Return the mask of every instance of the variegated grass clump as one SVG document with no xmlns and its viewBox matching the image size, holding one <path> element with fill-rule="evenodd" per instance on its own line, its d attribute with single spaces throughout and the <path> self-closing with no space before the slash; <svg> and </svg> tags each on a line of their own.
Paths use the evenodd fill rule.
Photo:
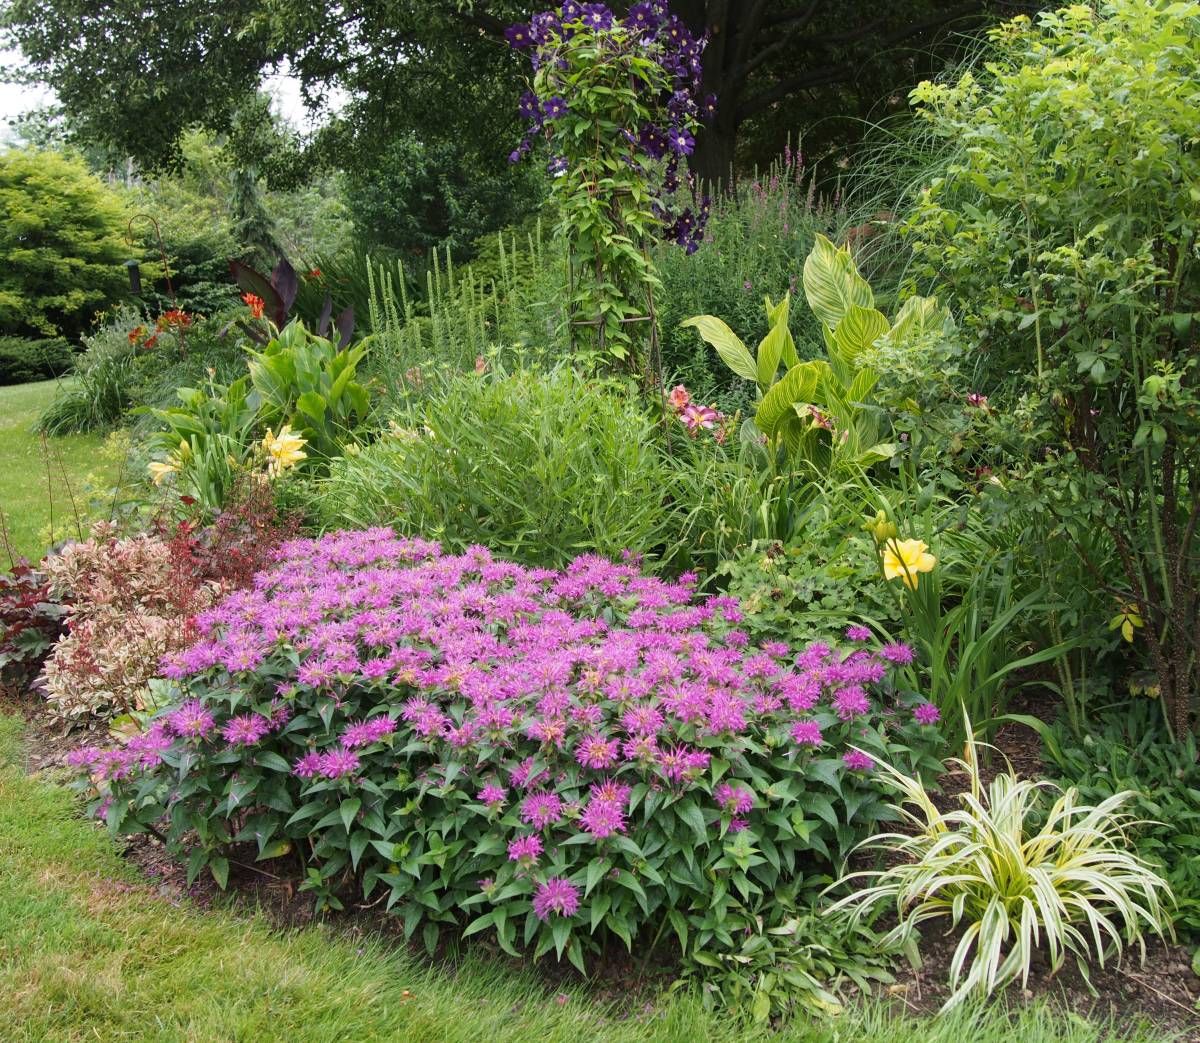
<svg viewBox="0 0 1200 1043">
<path fill-rule="evenodd" d="M 1171 930 L 1167 907 L 1174 902 L 1168 883 L 1130 849 L 1125 830 L 1140 823 L 1121 811 L 1134 792 L 1122 791 L 1094 806 L 1081 804 L 1075 788 L 1063 790 L 1049 782 L 1016 778 L 1010 767 L 985 787 L 980 777 L 976 743 L 968 739 L 965 760 L 951 761 L 965 771 L 971 784 L 953 811 L 941 812 L 919 781 L 881 763 L 878 772 L 902 794 L 898 809 L 913 831 L 877 834 L 860 845 L 899 860 L 887 868 L 847 874 L 840 883 L 868 879 L 874 883 L 838 901 L 829 911 L 849 910 L 857 920 L 883 902 L 892 903 L 899 920 L 884 943 L 908 943 L 923 922 L 947 918 L 951 929 L 966 925 L 950 966 L 952 994 L 942 1009 L 954 1007 L 975 991 L 987 994 L 1018 978 L 1026 985 L 1035 951 L 1046 950 L 1053 972 L 1073 953 L 1086 980 L 1089 961 L 1100 963 L 1136 943 L 1144 959 L 1144 933 Z"/>
</svg>

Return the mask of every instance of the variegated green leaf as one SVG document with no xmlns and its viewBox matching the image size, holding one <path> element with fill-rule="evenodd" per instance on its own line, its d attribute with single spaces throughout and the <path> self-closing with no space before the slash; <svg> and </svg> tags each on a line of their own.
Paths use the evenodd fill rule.
<svg viewBox="0 0 1200 1043">
<path fill-rule="evenodd" d="M 756 426 L 770 437 L 775 437 L 780 424 L 787 416 L 796 416 L 792 407 L 796 402 L 810 402 L 826 368 L 820 361 L 809 361 L 793 367 L 776 383 L 769 390 L 759 405 L 755 418 Z"/>
<path fill-rule="evenodd" d="M 710 315 L 702 315 L 685 320 L 680 326 L 694 328 L 704 340 L 714 348 L 725 363 L 736 374 L 744 379 L 751 381 L 757 381 L 757 371 L 755 362 L 745 345 L 722 320 Z"/>
<path fill-rule="evenodd" d="M 833 335 L 838 351 L 844 360 L 851 364 L 855 364 L 867 354 L 879 338 L 888 332 L 889 324 L 885 316 L 876 309 L 850 305 L 834 331 Z"/>
<path fill-rule="evenodd" d="M 874 298 L 869 285 L 859 273 L 847 248 L 838 248 L 826 237 L 818 233 L 814 246 L 804 264 L 803 279 L 806 296 L 812 310 L 825 325 L 835 330 L 852 304 L 864 308 L 873 308 Z"/>
</svg>

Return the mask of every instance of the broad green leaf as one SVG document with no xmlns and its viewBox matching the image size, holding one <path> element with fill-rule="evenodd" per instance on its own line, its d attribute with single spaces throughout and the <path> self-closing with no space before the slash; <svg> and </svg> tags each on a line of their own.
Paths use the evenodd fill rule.
<svg viewBox="0 0 1200 1043">
<path fill-rule="evenodd" d="M 918 296 L 907 298 L 896 317 L 888 334 L 889 343 L 900 344 L 920 336 L 924 333 L 942 325 L 946 317 L 946 313 L 939 305 L 936 297 L 923 297 Z"/>
<path fill-rule="evenodd" d="M 745 345 L 722 320 L 710 315 L 703 315 L 688 319 L 681 323 L 681 327 L 695 328 L 702 338 L 715 349 L 725 363 L 735 374 L 753 382 L 757 380 L 757 371 L 755 362 Z"/>
<path fill-rule="evenodd" d="M 830 330 L 835 330 L 850 307 L 854 305 L 864 308 L 872 308 L 874 304 L 873 294 L 869 285 L 858 272 L 848 248 L 838 248 L 825 236 L 818 232 L 814 246 L 804 264 L 803 279 L 806 296 L 813 312 Z"/>
<path fill-rule="evenodd" d="M 761 390 L 765 391 L 773 384 L 784 349 L 785 340 L 789 335 L 785 324 L 775 324 L 760 343 L 758 349 L 756 372 L 756 380 Z"/>
<path fill-rule="evenodd" d="M 889 324 L 885 316 L 874 308 L 861 307 L 852 303 L 846 310 L 833 335 L 839 352 L 848 363 L 855 364 L 870 351 L 877 340 L 888 332 Z"/>
<path fill-rule="evenodd" d="M 755 424 L 772 439 L 777 435 L 780 423 L 787 418 L 796 416 L 792 408 L 795 403 L 811 401 L 824 371 L 828 368 L 824 363 L 815 360 L 795 365 L 766 393 L 755 414 Z"/>
<path fill-rule="evenodd" d="M 341 802 L 339 812 L 341 821 L 348 832 L 352 823 L 361 806 L 361 800 L 357 798 L 347 798 Z"/>
<path fill-rule="evenodd" d="M 298 397 L 296 404 L 298 410 L 317 424 L 321 424 L 324 419 L 326 408 L 326 401 L 324 397 L 315 391 L 306 391 Z"/>
<path fill-rule="evenodd" d="M 799 364 L 800 360 L 796 352 L 795 343 L 789 328 L 790 306 L 790 292 L 787 292 L 778 304 L 772 304 L 770 297 L 764 298 L 769 329 L 781 324 L 786 331 L 781 359 L 785 369 L 790 369 Z"/>
</svg>

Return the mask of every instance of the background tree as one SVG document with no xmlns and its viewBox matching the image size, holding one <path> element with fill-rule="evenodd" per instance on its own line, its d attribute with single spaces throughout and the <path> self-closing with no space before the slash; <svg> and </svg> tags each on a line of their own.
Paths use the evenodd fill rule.
<svg viewBox="0 0 1200 1043">
<path fill-rule="evenodd" d="M 81 160 L 52 152 L 12 149 L 0 155 L 0 312 L 0 331 L 10 334 L 79 336 L 96 312 L 112 301 L 125 285 L 124 261 L 130 254 L 124 239 L 126 214 L 118 195 L 92 174 Z"/>
<path fill-rule="evenodd" d="M 506 186 L 509 199 L 527 199 L 524 175 L 506 169 L 504 158 L 520 135 L 515 105 L 524 71 L 501 37 L 507 24 L 527 18 L 543 5 L 502 0 L 367 0 L 352 5 L 291 0 L 235 0 L 216 6 L 205 0 L 5 0 L 5 23 L 37 73 L 52 85 L 84 138 L 98 140 L 152 168 L 178 162 L 178 134 L 190 125 L 228 132 L 265 73 L 285 66 L 299 78 L 305 100 L 318 111 L 335 88 L 351 99 L 330 126 L 307 142 L 307 157 L 299 164 L 283 150 L 257 168 L 271 181 L 310 169 L 315 157 L 368 181 L 367 174 L 395 161 L 396 141 L 415 137 L 423 151 L 422 193 L 440 215 L 489 213 L 497 184 Z M 996 17 L 1038 5 L 1000 0 L 733 0 L 677 0 L 672 5 L 694 32 L 708 32 L 703 88 L 721 99 L 717 118 L 697 145 L 693 168 L 709 179 L 725 176 L 734 160 L 755 161 L 778 153 L 788 135 L 804 135 L 807 152 L 822 155 L 859 137 L 862 118 L 901 107 L 907 88 L 961 50 L 970 33 Z M 470 158 L 462 165 L 442 162 L 446 156 Z"/>
</svg>

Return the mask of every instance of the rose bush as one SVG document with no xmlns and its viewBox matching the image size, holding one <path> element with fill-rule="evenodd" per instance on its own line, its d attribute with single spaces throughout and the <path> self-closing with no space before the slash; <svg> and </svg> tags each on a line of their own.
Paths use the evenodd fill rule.
<svg viewBox="0 0 1200 1043">
<path fill-rule="evenodd" d="M 672 583 L 642 575 L 635 566 L 583 555 L 561 571 L 525 568 L 476 547 L 450 557 L 434 543 L 380 529 L 286 542 L 273 567 L 196 618 L 199 641 L 168 660 L 165 672 L 180 688 L 179 699 L 128 745 L 115 750 L 85 749 L 73 757 L 113 831 L 160 830 L 173 849 L 187 852 L 191 878 L 206 866 L 223 886 L 237 845 L 259 860 L 292 857 L 323 904 L 338 907 L 354 892 L 395 912 L 432 947 L 442 926 L 492 932 L 504 950 L 564 953 L 577 966 L 606 939 L 674 931 L 686 957 L 699 964 L 733 948 L 743 928 L 756 930 L 828 881 L 830 869 L 889 813 L 872 770 L 876 757 L 909 772 L 933 769 L 937 732 L 933 708 L 886 685 L 889 667 L 912 657 L 906 646 L 836 648 L 816 642 L 794 656 L 784 644 L 749 645 L 735 599 L 695 597 L 691 576 Z"/>
</svg>

